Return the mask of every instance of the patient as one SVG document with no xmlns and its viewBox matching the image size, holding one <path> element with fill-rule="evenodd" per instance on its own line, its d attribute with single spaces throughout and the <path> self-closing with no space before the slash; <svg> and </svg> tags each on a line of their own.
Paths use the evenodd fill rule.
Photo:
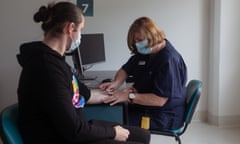
<svg viewBox="0 0 240 144">
<path fill-rule="evenodd" d="M 80 9 L 72 3 L 68 2 L 51 3 L 47 6 L 41 6 L 39 10 L 34 16 L 34 21 L 43 23 L 41 24 L 44 34 L 44 39 L 41 41 L 25 43 L 20 46 L 20 54 L 17 55 L 18 61 L 22 68 L 21 76 L 20 76 L 18 88 L 19 116 L 19 125 L 21 134 L 25 144 L 111 144 L 149 144 L 150 140 L 150 133 L 140 128 L 129 126 L 125 126 L 115 123 L 104 121 L 85 121 L 84 108 L 86 103 L 90 104 L 103 102 L 108 96 L 98 92 L 89 89 L 78 80 L 65 61 L 65 53 L 72 51 L 80 45 L 81 39 L 81 31 L 84 26 L 84 17 Z"/>
</svg>

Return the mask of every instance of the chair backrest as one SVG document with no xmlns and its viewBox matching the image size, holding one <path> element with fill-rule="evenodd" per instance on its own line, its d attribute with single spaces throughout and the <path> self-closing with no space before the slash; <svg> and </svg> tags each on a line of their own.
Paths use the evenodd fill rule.
<svg viewBox="0 0 240 144">
<path fill-rule="evenodd" d="M 3 140 L 4 143 L 11 144 L 23 144 L 23 142 L 20 134 L 18 128 L 18 122 L 17 124 L 18 118 L 18 106 L 17 104 L 13 104 L 4 109 L 1 113 L 0 128 L 1 132 L 1 136 Z"/>
<path fill-rule="evenodd" d="M 202 82 L 199 80 L 192 80 L 188 83 L 187 88 L 186 103 L 185 120 L 184 119 L 185 123 L 185 124 L 189 124 L 191 121 L 197 105 L 201 94 Z"/>
</svg>

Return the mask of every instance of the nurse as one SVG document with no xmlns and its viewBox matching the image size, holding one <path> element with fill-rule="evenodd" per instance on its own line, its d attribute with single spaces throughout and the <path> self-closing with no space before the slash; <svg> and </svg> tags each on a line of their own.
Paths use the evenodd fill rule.
<svg viewBox="0 0 240 144">
<path fill-rule="evenodd" d="M 127 39 L 128 48 L 133 55 L 130 58 L 117 72 L 113 81 L 101 84 L 99 88 L 111 95 L 112 95 L 105 100 L 105 103 L 110 103 L 110 105 L 123 102 L 129 102 L 128 111 L 129 125 L 137 126 L 148 129 L 173 129 L 181 127 L 183 124 L 183 118 L 185 107 L 185 99 L 187 75 L 187 69 L 184 60 L 180 54 L 166 38 L 164 33 L 154 22 L 154 21 L 147 17 L 140 17 L 133 22 L 129 29 Z M 131 75 L 133 85 L 122 90 L 117 90 L 124 82 Z"/>
</svg>

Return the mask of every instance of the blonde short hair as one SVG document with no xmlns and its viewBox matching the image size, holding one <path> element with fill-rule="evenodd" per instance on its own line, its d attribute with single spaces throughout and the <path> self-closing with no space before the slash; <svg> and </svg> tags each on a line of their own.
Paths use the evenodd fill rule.
<svg viewBox="0 0 240 144">
<path fill-rule="evenodd" d="M 135 46 L 134 35 L 135 33 L 139 33 L 145 37 L 147 39 L 148 39 L 149 44 L 148 47 L 152 47 L 157 44 L 162 42 L 165 38 L 165 33 L 158 27 L 154 21 L 147 17 L 141 17 L 137 19 L 136 19 L 132 24 L 129 29 L 128 33 L 127 40 L 128 47 L 132 53 L 136 53 L 137 52 Z"/>
</svg>

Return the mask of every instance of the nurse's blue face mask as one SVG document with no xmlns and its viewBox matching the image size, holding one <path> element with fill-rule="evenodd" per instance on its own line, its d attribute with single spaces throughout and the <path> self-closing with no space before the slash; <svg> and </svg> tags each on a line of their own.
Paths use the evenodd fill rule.
<svg viewBox="0 0 240 144">
<path fill-rule="evenodd" d="M 152 50 L 152 48 L 148 48 L 147 45 L 148 47 L 148 41 L 146 38 L 145 40 L 135 43 L 136 48 L 138 52 L 139 53 L 145 55 L 150 54 Z"/>
</svg>

